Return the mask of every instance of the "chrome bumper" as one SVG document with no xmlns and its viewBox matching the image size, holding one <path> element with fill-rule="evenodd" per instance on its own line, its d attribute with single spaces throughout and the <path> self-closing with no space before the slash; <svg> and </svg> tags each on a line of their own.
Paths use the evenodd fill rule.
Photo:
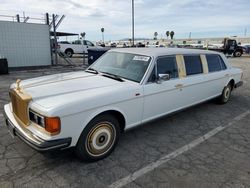
<svg viewBox="0 0 250 188">
<path fill-rule="evenodd" d="M 42 139 L 35 135 L 27 129 L 24 129 L 20 127 L 16 127 L 9 117 L 8 116 L 4 108 L 4 112 L 3 114 L 5 119 L 5 123 L 9 131 L 12 136 L 17 136 L 28 145 L 36 150 L 41 151 L 46 151 L 50 150 L 67 148 L 71 143 L 71 138 L 66 138 L 53 140 L 47 141 Z"/>
</svg>

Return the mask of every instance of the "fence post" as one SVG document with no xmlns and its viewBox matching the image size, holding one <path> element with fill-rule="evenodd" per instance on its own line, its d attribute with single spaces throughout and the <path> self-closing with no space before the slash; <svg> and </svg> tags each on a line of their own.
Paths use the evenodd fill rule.
<svg viewBox="0 0 250 188">
<path fill-rule="evenodd" d="M 85 59 L 85 54 L 86 54 L 84 50 L 83 55 L 83 64 L 84 66 L 86 62 Z"/>
<path fill-rule="evenodd" d="M 53 21 L 53 26 L 54 40 L 54 45 L 55 59 L 55 64 L 58 64 L 57 49 L 57 42 L 56 27 L 56 23 L 54 22 L 56 22 L 55 18 L 55 14 L 52 15 Z"/>
</svg>

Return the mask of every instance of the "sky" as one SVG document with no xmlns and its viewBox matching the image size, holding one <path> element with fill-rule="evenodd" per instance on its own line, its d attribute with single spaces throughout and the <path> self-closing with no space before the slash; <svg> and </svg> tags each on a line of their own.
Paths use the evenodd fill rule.
<svg viewBox="0 0 250 188">
<path fill-rule="evenodd" d="M 166 38 L 166 31 L 175 31 L 175 38 L 188 38 L 191 31 L 192 38 L 209 37 L 244 36 L 246 31 L 247 36 L 250 37 L 250 0 L 161 0 L 134 0 L 135 4 L 135 38 L 154 38 L 154 32 L 158 32 L 158 38 Z M 0 15 L 12 15 L 20 14 L 21 16 L 25 11 L 25 15 L 30 17 L 43 18 L 45 13 L 62 15 L 65 14 L 65 18 L 57 30 L 76 33 L 86 32 L 86 39 L 97 41 L 102 39 L 101 28 L 105 28 L 104 34 L 105 40 L 117 40 L 125 38 L 131 38 L 131 4 L 132 0 L 0 0 Z"/>
</svg>

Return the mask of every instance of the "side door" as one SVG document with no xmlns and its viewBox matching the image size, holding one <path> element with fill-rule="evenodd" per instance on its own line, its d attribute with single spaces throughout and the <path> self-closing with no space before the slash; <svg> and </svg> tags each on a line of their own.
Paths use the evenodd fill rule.
<svg viewBox="0 0 250 188">
<path fill-rule="evenodd" d="M 96 48 L 93 43 L 87 40 L 83 40 L 83 42 L 82 49 L 81 49 L 84 53 L 88 53 L 88 49 L 92 49 Z"/>
<path fill-rule="evenodd" d="M 210 81 L 210 77 L 208 73 L 207 67 L 204 55 L 196 54 L 189 54 L 185 55 L 181 55 L 181 62 L 185 70 L 185 75 L 182 80 L 181 82 L 181 86 L 184 100 L 183 99 L 182 108 L 184 108 L 193 105 L 202 101 L 210 97 L 214 93 L 208 85 L 209 81 Z"/>
<path fill-rule="evenodd" d="M 186 101 L 183 101 L 183 108 L 193 105 L 220 95 L 225 84 L 225 77 L 226 79 L 225 71 L 221 71 L 227 67 L 221 64 L 221 60 L 217 54 L 209 54 L 205 55 L 195 54 L 188 55 L 183 55 L 183 62 L 185 69 L 186 74 L 182 81 L 182 88 L 183 96 L 185 96 Z"/>
<path fill-rule="evenodd" d="M 82 41 L 80 40 L 76 40 L 74 43 L 73 47 L 74 47 L 73 51 L 74 49 L 74 53 L 80 54 L 78 53 L 83 53 L 83 48 Z"/>
<path fill-rule="evenodd" d="M 181 89 L 179 85 L 180 81 L 180 75 L 181 71 L 178 71 L 177 59 L 176 56 L 164 56 L 156 59 L 155 66 L 149 79 L 147 83 L 143 85 L 144 95 L 144 110 L 143 112 L 142 123 L 169 113 L 182 106 L 182 102 L 181 98 L 183 98 Z M 169 74 L 171 79 L 161 82 L 157 82 L 157 74 Z"/>
<path fill-rule="evenodd" d="M 227 68 L 223 60 L 220 55 L 216 54 L 206 54 L 206 60 L 208 68 L 209 83 L 207 85 L 212 91 L 211 95 L 219 95 L 221 94 L 223 89 L 228 82 L 228 80 L 230 76 L 226 69 L 228 69 Z"/>
</svg>

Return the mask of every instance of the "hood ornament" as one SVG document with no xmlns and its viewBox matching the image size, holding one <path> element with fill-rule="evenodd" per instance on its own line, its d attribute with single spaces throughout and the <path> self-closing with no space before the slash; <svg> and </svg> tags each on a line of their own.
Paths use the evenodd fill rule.
<svg viewBox="0 0 250 188">
<path fill-rule="evenodd" d="M 17 79 L 16 84 L 16 89 L 19 93 L 21 90 L 20 85 L 21 79 Z"/>
</svg>

